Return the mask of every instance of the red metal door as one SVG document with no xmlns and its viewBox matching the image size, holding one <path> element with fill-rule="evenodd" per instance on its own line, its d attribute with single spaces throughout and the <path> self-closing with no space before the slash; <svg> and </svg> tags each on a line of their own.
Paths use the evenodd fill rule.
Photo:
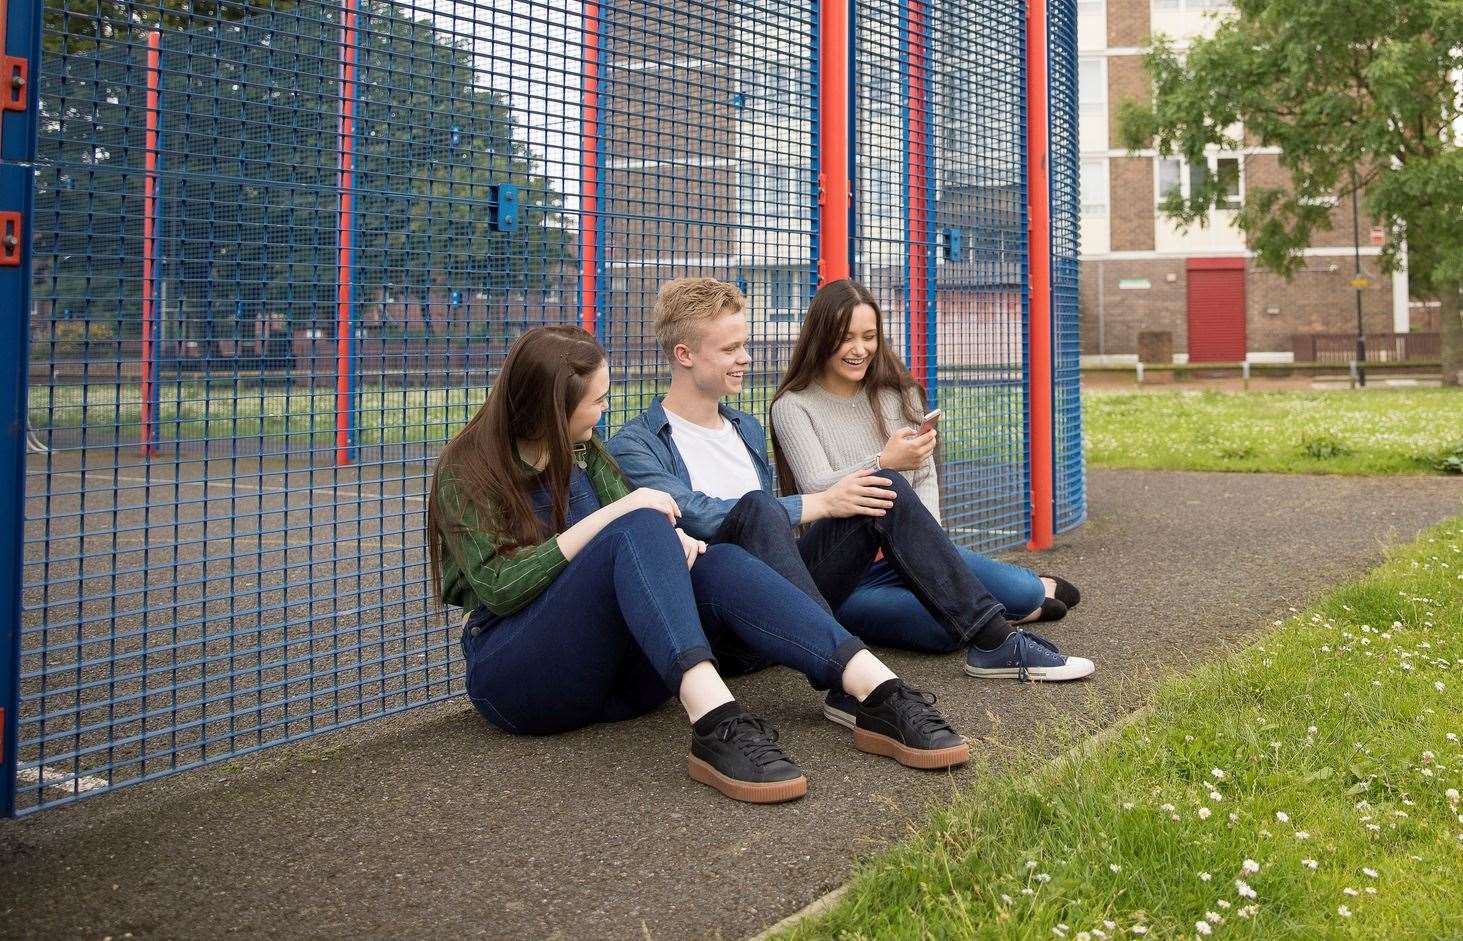
<svg viewBox="0 0 1463 941">
<path fill-rule="evenodd" d="M 1187 260 L 1188 344 L 1189 362 L 1242 362 L 1246 356 L 1245 271 L 1243 258 L 1192 258 Z"/>
</svg>

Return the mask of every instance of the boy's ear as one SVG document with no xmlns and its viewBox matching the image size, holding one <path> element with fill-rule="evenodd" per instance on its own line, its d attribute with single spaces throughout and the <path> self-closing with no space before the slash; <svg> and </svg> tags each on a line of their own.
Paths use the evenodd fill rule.
<svg viewBox="0 0 1463 941">
<path fill-rule="evenodd" d="M 671 357 L 674 363 L 684 368 L 691 368 L 692 364 L 692 354 L 686 344 L 677 344 L 673 349 Z"/>
</svg>

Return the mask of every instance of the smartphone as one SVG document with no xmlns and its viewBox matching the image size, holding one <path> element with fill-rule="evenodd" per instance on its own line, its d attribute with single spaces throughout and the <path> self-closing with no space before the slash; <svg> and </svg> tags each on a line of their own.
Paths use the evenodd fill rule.
<svg viewBox="0 0 1463 941">
<path fill-rule="evenodd" d="M 941 415 L 941 409 L 935 409 L 924 416 L 918 431 L 918 435 L 923 435 L 934 429 Z"/>
</svg>

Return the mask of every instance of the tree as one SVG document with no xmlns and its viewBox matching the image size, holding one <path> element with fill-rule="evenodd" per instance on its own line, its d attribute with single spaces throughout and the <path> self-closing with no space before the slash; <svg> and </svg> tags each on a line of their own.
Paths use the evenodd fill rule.
<svg viewBox="0 0 1463 941">
<path fill-rule="evenodd" d="M 161 25 L 158 241 L 170 307 L 211 335 L 252 332 L 257 317 L 282 314 L 297 324 L 325 327 L 334 319 L 337 267 L 340 4 L 285 1 L 263 8 L 177 0 L 134 21 L 114 0 L 83 0 L 96 22 L 71 8 L 48 11 L 40 143 L 42 171 L 37 178 L 37 297 L 87 309 L 87 317 L 110 317 L 132 334 L 138 329 L 146 109 L 145 34 Z M 481 63 L 468 42 L 389 2 L 362 0 L 357 23 L 354 159 L 353 279 L 358 304 L 369 304 L 388 284 L 415 291 L 508 292 L 539 285 L 571 258 L 572 237 L 559 212 L 563 199 L 540 168 L 503 94 L 481 84 Z M 487 213 L 493 185 L 512 182 L 519 190 L 520 217 L 517 231 L 496 232 Z"/>
<path fill-rule="evenodd" d="M 1236 219 L 1261 265 L 1288 277 L 1295 272 L 1314 234 L 1330 226 L 1329 196 L 1345 201 L 1359 191 L 1366 211 L 1384 223 L 1388 236 L 1382 255 L 1383 270 L 1397 270 L 1403 239 L 1412 291 L 1439 299 L 1442 314 L 1443 382 L 1463 385 L 1463 325 L 1458 296 L 1463 279 L 1463 152 L 1460 147 L 1463 95 L 1457 77 L 1463 66 L 1463 0 L 1234 0 L 1234 15 L 1221 21 L 1211 38 L 1197 38 L 1181 53 L 1169 39 L 1158 37 L 1145 61 L 1155 86 L 1152 103 L 1123 102 L 1118 119 L 1120 140 L 1130 151 L 1153 145 L 1164 156 L 1179 155 L 1202 166 L 1206 147 L 1237 149 L 1244 143 L 1281 149 L 1280 162 L 1291 178 L 1288 189 L 1250 187 Z M 1170 194 L 1161 207 L 1181 225 L 1203 224 L 1208 212 L 1226 200 L 1226 182 L 1211 175 L 1185 198 Z"/>
</svg>

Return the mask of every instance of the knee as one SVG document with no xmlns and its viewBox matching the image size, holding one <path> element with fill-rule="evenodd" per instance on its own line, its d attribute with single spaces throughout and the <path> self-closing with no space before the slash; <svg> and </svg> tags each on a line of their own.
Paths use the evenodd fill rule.
<svg viewBox="0 0 1463 941">
<path fill-rule="evenodd" d="M 907 477 L 900 473 L 884 470 L 880 470 L 877 475 L 890 480 L 889 489 L 895 493 L 894 510 L 910 511 L 924 506 Z"/>
<path fill-rule="evenodd" d="M 787 516 L 776 497 L 764 490 L 759 489 L 748 492 L 738 500 L 731 512 L 744 522 L 774 521 L 781 525 L 787 525 Z"/>
<path fill-rule="evenodd" d="M 635 539 L 655 538 L 659 534 L 670 536 L 674 534 L 674 528 L 666 516 L 659 511 L 646 508 L 638 508 L 619 517 L 606 526 L 603 533 L 624 533 Z"/>
</svg>

